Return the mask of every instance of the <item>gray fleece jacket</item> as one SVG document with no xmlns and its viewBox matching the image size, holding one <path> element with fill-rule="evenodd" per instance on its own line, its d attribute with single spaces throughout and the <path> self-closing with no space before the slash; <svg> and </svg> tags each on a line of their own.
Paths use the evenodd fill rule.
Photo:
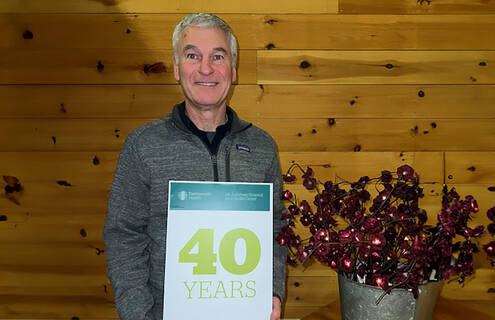
<svg viewBox="0 0 495 320">
<path fill-rule="evenodd" d="M 180 118 L 177 104 L 170 115 L 164 118 L 147 124 L 130 133 L 121 151 L 111 190 L 104 232 L 109 277 L 115 297 L 115 302 L 120 318 L 132 320 L 148 319 L 161 320 L 163 316 L 164 272 L 166 237 L 168 193 L 168 180 L 216 181 L 215 176 L 220 181 L 273 183 L 274 213 L 273 217 L 274 235 L 281 229 L 280 217 L 284 209 L 281 199 L 281 175 L 276 147 L 272 138 L 264 131 L 238 118 L 234 111 L 231 130 L 220 143 L 217 155 L 212 155 L 201 139 L 189 131 Z M 273 278 L 273 295 L 283 300 L 285 292 L 286 248 L 274 241 Z"/>
</svg>

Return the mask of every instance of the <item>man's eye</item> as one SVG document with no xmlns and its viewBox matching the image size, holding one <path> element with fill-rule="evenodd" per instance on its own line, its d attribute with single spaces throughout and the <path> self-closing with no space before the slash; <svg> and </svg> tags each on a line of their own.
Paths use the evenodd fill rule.
<svg viewBox="0 0 495 320">
<path fill-rule="evenodd" d="M 223 60 L 224 58 L 224 56 L 222 55 L 214 55 L 213 58 L 213 60 Z"/>
<path fill-rule="evenodd" d="M 186 53 L 186 58 L 189 59 L 197 59 L 198 56 L 196 54 L 192 53 L 188 53 L 187 55 Z"/>
</svg>

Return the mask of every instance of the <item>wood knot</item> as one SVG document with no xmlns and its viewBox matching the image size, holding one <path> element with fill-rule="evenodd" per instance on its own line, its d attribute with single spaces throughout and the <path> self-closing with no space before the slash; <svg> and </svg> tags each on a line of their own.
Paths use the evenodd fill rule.
<svg viewBox="0 0 495 320">
<path fill-rule="evenodd" d="M 67 114 L 67 111 L 63 102 L 62 104 L 61 102 L 60 107 L 60 112 L 65 114 L 66 112 Z"/>
<path fill-rule="evenodd" d="M 298 133 L 297 135 L 298 137 L 302 137 L 302 133 Z"/>
<path fill-rule="evenodd" d="M 53 136 L 51 137 L 53 144 L 56 144 L 57 141 L 55 140 L 57 140 L 55 136 Z"/>
<path fill-rule="evenodd" d="M 92 161 L 95 166 L 100 164 L 100 162 L 97 156 L 94 156 L 93 161 Z"/>
<path fill-rule="evenodd" d="M 279 21 L 275 19 L 269 19 L 264 22 L 267 24 L 268 24 L 272 25 L 276 23 L 277 22 Z"/>
<path fill-rule="evenodd" d="M 316 134 L 317 132 L 317 130 L 316 129 L 312 129 L 311 133 L 312 131 L 312 134 Z"/>
<path fill-rule="evenodd" d="M 0 215 L 0 221 L 7 221 L 8 219 L 6 215 Z"/>
<path fill-rule="evenodd" d="M 361 147 L 358 143 L 354 148 L 353 151 L 356 152 L 360 152 L 361 151 Z"/>
<path fill-rule="evenodd" d="M 84 238 L 88 237 L 87 236 L 87 233 L 85 229 L 82 228 L 80 231 L 80 235 Z"/>
<path fill-rule="evenodd" d="M 468 170 L 470 171 L 473 172 L 477 169 L 473 166 L 472 166 L 467 169 Z"/>
<path fill-rule="evenodd" d="M 487 63 L 484 61 L 483 61 L 479 63 L 479 66 L 487 66 Z"/>
<path fill-rule="evenodd" d="M 488 186 L 488 191 L 493 192 L 495 192 L 495 186 L 490 186 L 489 188 Z"/>
<path fill-rule="evenodd" d="M 104 66 L 101 61 L 98 61 L 97 68 L 98 72 L 103 72 L 104 70 Z"/>
<path fill-rule="evenodd" d="M 437 124 L 434 122 L 432 122 L 431 125 L 432 128 L 437 128 Z"/>
<path fill-rule="evenodd" d="M 26 29 L 23 34 L 23 38 L 27 40 L 29 40 L 33 39 L 34 35 L 33 34 L 30 30 Z"/>
<path fill-rule="evenodd" d="M 309 62 L 304 60 L 304 61 L 301 62 L 299 66 L 302 69 L 306 69 L 310 67 L 312 65 Z"/>
<path fill-rule="evenodd" d="M 411 129 L 411 131 L 413 134 L 417 134 L 419 129 L 420 128 L 416 125 L 415 127 Z"/>
<path fill-rule="evenodd" d="M 294 286 L 297 287 L 301 286 L 300 285 L 300 283 L 296 281 L 295 283 L 294 281 Z"/>
<path fill-rule="evenodd" d="M 276 46 L 272 43 L 268 43 L 265 47 L 265 49 L 270 50 L 274 49 L 275 47 Z"/>
<path fill-rule="evenodd" d="M 453 179 L 453 175 L 448 175 L 448 179 Z"/>
<path fill-rule="evenodd" d="M 329 125 L 331 126 L 335 125 L 336 121 L 335 118 L 329 118 L 328 121 Z"/>
<path fill-rule="evenodd" d="M 143 70 L 146 75 L 148 75 L 151 73 L 162 73 L 166 72 L 166 68 L 163 62 L 156 62 L 158 63 L 150 64 L 146 64 L 143 66 Z"/>
<path fill-rule="evenodd" d="M 422 132 L 424 133 L 422 134 L 428 134 L 430 132 L 426 130 Z"/>
<path fill-rule="evenodd" d="M 353 106 L 356 102 L 357 101 L 353 99 L 350 101 L 350 105 Z"/>
<path fill-rule="evenodd" d="M 60 180 L 56 182 L 58 183 L 56 184 L 67 187 L 71 187 L 72 186 L 68 181 L 62 180 Z"/>
<path fill-rule="evenodd" d="M 419 90 L 418 92 L 418 96 L 422 98 L 426 95 L 425 94 L 423 90 Z"/>
<path fill-rule="evenodd" d="M 131 32 L 131 30 L 130 29 L 126 29 L 125 33 L 126 31 L 126 34 L 130 34 Z"/>
<path fill-rule="evenodd" d="M 394 68 L 394 65 L 389 63 L 390 64 L 386 64 L 385 66 L 387 69 L 391 69 Z"/>
</svg>

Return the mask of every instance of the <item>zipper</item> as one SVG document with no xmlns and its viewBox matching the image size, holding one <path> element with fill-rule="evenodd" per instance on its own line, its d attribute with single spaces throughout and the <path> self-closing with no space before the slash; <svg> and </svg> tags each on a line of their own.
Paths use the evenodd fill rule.
<svg viewBox="0 0 495 320">
<path fill-rule="evenodd" d="M 217 182 L 219 181 L 218 173 L 218 169 L 217 156 L 210 153 L 211 159 L 213 165 L 214 181 Z"/>
<path fill-rule="evenodd" d="M 231 181 L 230 170 L 230 152 L 232 145 L 233 141 L 229 141 L 229 142 L 226 148 L 225 149 L 226 154 L 225 159 L 225 165 L 226 177 L 226 181 L 229 182 Z"/>
</svg>

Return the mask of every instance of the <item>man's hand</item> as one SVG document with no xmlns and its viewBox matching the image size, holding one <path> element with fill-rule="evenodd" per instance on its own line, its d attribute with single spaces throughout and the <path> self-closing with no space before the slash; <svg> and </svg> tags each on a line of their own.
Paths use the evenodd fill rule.
<svg viewBox="0 0 495 320">
<path fill-rule="evenodd" d="M 272 312 L 270 318 L 270 320 L 280 320 L 281 312 L 281 302 L 278 297 L 273 297 L 272 302 Z"/>
</svg>

